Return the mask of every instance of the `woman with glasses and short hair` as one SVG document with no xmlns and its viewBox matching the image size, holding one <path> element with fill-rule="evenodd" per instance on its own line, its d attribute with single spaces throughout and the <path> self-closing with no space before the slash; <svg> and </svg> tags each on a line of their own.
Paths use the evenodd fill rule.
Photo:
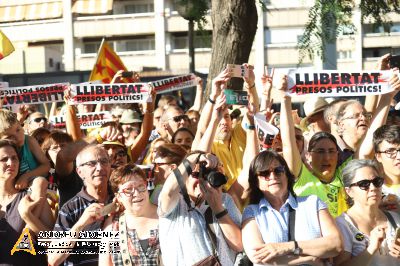
<svg viewBox="0 0 400 266">
<path fill-rule="evenodd" d="M 400 265 L 400 238 L 395 239 L 395 228 L 400 226 L 400 216 L 398 212 L 384 211 L 379 208 L 382 200 L 382 187 L 384 180 L 380 175 L 380 170 L 378 165 L 375 161 L 369 160 L 352 160 L 343 170 L 343 180 L 350 208 L 335 220 L 336 221 L 342 233 L 344 242 L 344 249 L 339 256 L 335 258 L 335 265 Z"/>
<path fill-rule="evenodd" d="M 294 177 L 283 157 L 274 151 L 263 151 L 256 156 L 251 163 L 249 173 L 250 204 L 244 210 L 242 221 L 242 236 L 244 248 L 251 261 L 256 264 L 268 265 L 273 264 L 284 265 L 293 264 L 313 264 L 321 259 L 329 258 L 338 255 L 342 248 L 340 233 L 327 209 L 326 205 L 317 196 L 297 197 L 293 190 Z"/>
<path fill-rule="evenodd" d="M 158 234 L 158 222 L 157 207 L 150 202 L 149 195 L 147 188 L 147 178 L 144 171 L 134 164 L 130 163 L 122 166 L 113 171 L 110 177 L 110 184 L 113 191 L 116 195 L 116 201 L 120 204 L 124 211 L 111 216 L 106 220 L 103 231 L 119 231 L 119 245 L 110 245 L 112 254 L 104 254 L 98 255 L 102 265 L 160 265 L 161 255 Z"/>
</svg>

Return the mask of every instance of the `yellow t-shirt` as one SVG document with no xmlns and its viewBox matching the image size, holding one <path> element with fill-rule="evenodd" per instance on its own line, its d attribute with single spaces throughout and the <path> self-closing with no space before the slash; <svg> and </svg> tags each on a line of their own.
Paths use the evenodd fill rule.
<svg viewBox="0 0 400 266">
<path fill-rule="evenodd" d="M 246 133 L 242 127 L 240 123 L 234 127 L 232 134 L 230 144 L 226 145 L 224 141 L 218 140 L 214 140 L 212 147 L 212 151 L 219 159 L 223 163 L 225 174 L 228 180 L 224 187 L 227 192 L 231 186 L 238 177 L 243 167 L 242 163 L 244 152 L 246 145 Z"/>
<path fill-rule="evenodd" d="M 345 193 L 342 181 L 341 176 L 342 171 L 345 166 L 353 157 L 350 157 L 336 169 L 333 181 L 327 184 L 323 183 L 303 164 L 302 169 L 300 175 L 298 179 L 294 185 L 294 190 L 297 196 L 302 196 L 315 195 L 317 196 L 328 205 L 329 212 L 335 218 L 348 209 L 346 201 Z"/>
</svg>

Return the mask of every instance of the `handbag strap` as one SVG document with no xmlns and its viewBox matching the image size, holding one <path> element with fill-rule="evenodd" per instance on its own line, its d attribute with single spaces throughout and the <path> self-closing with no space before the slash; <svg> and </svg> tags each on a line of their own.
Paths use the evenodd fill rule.
<svg viewBox="0 0 400 266">
<path fill-rule="evenodd" d="M 295 223 L 296 213 L 295 209 L 293 209 L 289 204 L 289 222 L 288 239 L 290 241 L 294 241 L 295 239 Z"/>
<path fill-rule="evenodd" d="M 387 218 L 390 223 L 394 229 L 395 230 L 397 229 L 397 225 L 391 213 L 387 211 L 383 211 Z"/>
<path fill-rule="evenodd" d="M 119 226 L 120 240 L 121 254 L 123 262 L 123 265 L 132 266 L 132 264 L 128 248 L 128 236 L 127 227 L 126 223 L 125 214 L 122 214 L 119 218 Z"/>
</svg>

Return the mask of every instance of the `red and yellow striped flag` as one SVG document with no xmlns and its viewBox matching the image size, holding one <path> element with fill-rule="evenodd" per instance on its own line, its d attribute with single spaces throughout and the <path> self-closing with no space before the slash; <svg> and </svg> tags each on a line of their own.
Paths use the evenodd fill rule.
<svg viewBox="0 0 400 266">
<path fill-rule="evenodd" d="M 11 42 L 4 33 L 0 30 L 0 60 L 12 53 L 15 50 L 14 47 Z"/>
<path fill-rule="evenodd" d="M 117 72 L 118 70 L 122 70 L 126 71 L 127 70 L 120 58 L 104 39 L 103 39 L 100 47 L 98 52 L 97 59 L 90 76 L 89 81 L 101 80 L 104 83 L 110 83 L 113 77 Z M 130 79 L 124 79 L 128 82 L 134 82 Z"/>
</svg>

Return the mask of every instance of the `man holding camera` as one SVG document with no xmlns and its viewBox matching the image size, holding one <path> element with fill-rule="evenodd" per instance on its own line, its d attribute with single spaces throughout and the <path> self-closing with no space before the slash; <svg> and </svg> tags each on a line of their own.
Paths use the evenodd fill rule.
<svg viewBox="0 0 400 266">
<path fill-rule="evenodd" d="M 210 153 L 192 152 L 167 179 L 159 197 L 158 213 L 160 218 L 159 227 L 160 240 L 164 265 L 194 265 L 216 254 L 221 265 L 233 265 L 237 253 L 243 250 L 239 225 L 241 220 L 241 215 L 233 200 L 228 194 L 222 193 L 222 185 L 227 180 L 217 172 L 218 158 Z"/>
</svg>

